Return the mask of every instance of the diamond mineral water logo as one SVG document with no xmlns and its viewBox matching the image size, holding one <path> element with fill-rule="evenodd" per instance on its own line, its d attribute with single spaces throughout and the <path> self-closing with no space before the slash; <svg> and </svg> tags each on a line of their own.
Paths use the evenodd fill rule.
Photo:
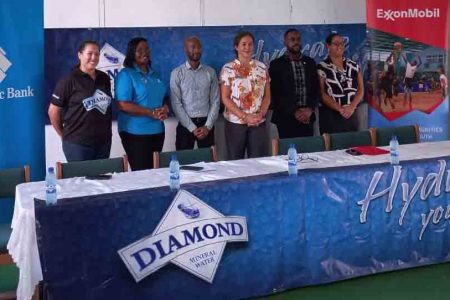
<svg viewBox="0 0 450 300">
<path fill-rule="evenodd" d="M 106 114 L 108 108 L 111 103 L 111 97 L 102 91 L 98 89 L 97 89 L 92 97 L 87 98 L 82 101 L 86 111 L 89 111 L 93 109 L 97 109 L 99 111 L 103 114 Z"/>
<path fill-rule="evenodd" d="M 168 264 L 172 263 L 208 282 L 212 283 L 227 242 L 248 242 L 248 237 L 246 217 L 232 216 L 226 217 L 187 191 L 180 190 L 151 236 L 143 238 L 119 250 L 118 253 L 132 275 L 137 282 Z"/>
<path fill-rule="evenodd" d="M 6 78 L 6 74 L 7 70 L 11 67 L 12 63 L 10 62 L 6 56 L 6 52 L 0 47 L 0 83 Z"/>
<path fill-rule="evenodd" d="M 99 62 L 97 68 L 102 71 L 108 74 L 111 80 L 111 88 L 114 95 L 115 88 L 115 79 L 120 70 L 123 68 L 123 63 L 125 59 L 125 55 L 108 43 L 105 43 L 100 52 L 100 57 Z"/>
</svg>

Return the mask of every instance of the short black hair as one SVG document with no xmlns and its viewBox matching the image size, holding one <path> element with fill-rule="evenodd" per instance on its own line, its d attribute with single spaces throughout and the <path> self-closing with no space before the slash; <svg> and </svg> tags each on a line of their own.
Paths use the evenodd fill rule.
<svg viewBox="0 0 450 300">
<path fill-rule="evenodd" d="M 78 49 L 78 53 L 82 53 L 86 47 L 88 45 L 92 45 L 97 46 L 97 47 L 100 51 L 100 47 L 99 45 L 96 41 L 90 40 L 85 40 L 79 45 Z M 80 66 L 80 62 L 78 62 L 75 66 L 75 68 L 79 68 Z"/>
<path fill-rule="evenodd" d="M 79 53 L 83 52 L 87 45 L 93 45 L 97 46 L 100 51 L 100 47 L 99 45 L 96 41 L 90 40 L 86 40 L 82 42 L 79 46 L 78 51 Z"/>
<path fill-rule="evenodd" d="M 144 42 L 148 43 L 146 38 L 141 37 L 137 37 L 132 39 L 128 42 L 126 56 L 123 65 L 125 66 L 123 67 L 133 68 L 134 66 L 135 59 L 135 55 L 137 47 L 140 42 Z"/>
<path fill-rule="evenodd" d="M 341 36 L 338 32 L 334 31 L 332 32 L 327 36 L 325 40 L 326 44 L 331 45 L 333 38 L 337 36 Z"/>
<path fill-rule="evenodd" d="M 233 44 L 235 48 L 239 43 L 243 37 L 247 36 L 251 37 L 252 41 L 254 42 L 255 39 L 252 33 L 248 31 L 239 31 L 235 36 Z M 237 58 L 237 52 L 235 49 L 236 56 Z"/>
<path fill-rule="evenodd" d="M 289 28 L 289 29 L 285 31 L 284 35 L 284 39 L 286 39 L 287 35 L 292 32 L 296 32 L 300 34 L 300 31 L 294 28 Z"/>
</svg>

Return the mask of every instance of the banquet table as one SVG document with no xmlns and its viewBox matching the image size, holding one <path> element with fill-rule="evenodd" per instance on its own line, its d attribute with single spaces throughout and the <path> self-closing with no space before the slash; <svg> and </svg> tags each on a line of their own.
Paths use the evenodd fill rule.
<svg viewBox="0 0 450 300">
<path fill-rule="evenodd" d="M 135 282 L 117 253 L 118 250 L 152 233 L 169 207 L 176 194 L 168 188 L 168 168 L 114 174 L 110 180 L 88 180 L 82 177 L 58 180 L 58 204 L 46 207 L 44 200 L 45 182 L 26 183 L 17 186 L 11 237 L 7 249 L 21 271 L 17 293 L 18 299 L 30 299 L 37 284 L 43 280 L 44 294 L 55 299 L 145 299 L 149 297 L 169 299 L 224 298 L 231 299 L 263 295 L 291 288 L 319 284 L 376 273 L 448 261 L 450 256 L 450 233 L 446 220 L 450 218 L 450 181 L 447 165 L 450 159 L 450 141 L 404 145 L 399 147 L 401 165 L 393 167 L 389 163 L 389 154 L 352 156 L 342 150 L 304 154 L 300 155 L 298 176 L 288 176 L 286 156 L 278 156 L 203 164 L 208 172 L 181 171 L 181 188 L 191 193 L 225 216 L 241 216 L 247 218 L 248 242 L 227 243 L 212 282 L 202 280 L 173 264 L 169 264 L 139 282 Z"/>
</svg>

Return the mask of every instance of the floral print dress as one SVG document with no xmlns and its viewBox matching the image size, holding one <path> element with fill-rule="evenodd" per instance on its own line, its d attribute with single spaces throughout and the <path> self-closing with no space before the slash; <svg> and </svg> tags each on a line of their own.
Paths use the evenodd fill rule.
<svg viewBox="0 0 450 300">
<path fill-rule="evenodd" d="M 265 86 L 269 79 L 267 68 L 264 64 L 256 60 L 251 60 L 249 66 L 243 66 L 239 60 L 235 59 L 235 60 L 224 65 L 221 72 L 220 77 L 221 85 L 230 86 L 231 92 L 230 98 L 237 106 L 239 108 L 246 113 L 255 113 L 259 112 L 261 107 L 265 89 Z M 243 124 L 239 117 L 227 110 L 225 110 L 224 115 L 225 119 L 233 123 Z"/>
</svg>

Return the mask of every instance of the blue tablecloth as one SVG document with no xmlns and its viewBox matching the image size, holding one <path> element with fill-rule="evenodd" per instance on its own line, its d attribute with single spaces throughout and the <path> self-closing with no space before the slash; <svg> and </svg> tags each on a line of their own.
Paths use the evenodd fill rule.
<svg viewBox="0 0 450 300">
<path fill-rule="evenodd" d="M 400 175 L 390 210 L 387 193 L 370 202 L 364 218 L 362 213 L 364 200 L 376 174 L 382 174 L 373 194 L 388 188 L 393 181 L 394 168 L 388 164 L 301 171 L 297 177 L 290 177 L 283 173 L 238 179 L 184 185 L 183 188 L 226 216 L 243 216 L 247 218 L 249 243 L 227 243 L 212 285 L 171 264 L 164 267 L 136 284 L 116 251 L 152 233 L 176 194 L 166 187 L 59 200 L 57 206 L 46 206 L 37 200 L 35 204 L 37 238 L 44 279 L 44 292 L 53 299 L 159 299 L 240 298 L 267 294 L 286 289 L 329 282 L 391 270 L 447 261 L 450 254 L 450 239 L 447 207 L 450 203 L 446 187 L 448 179 L 446 166 L 450 158 L 404 162 L 398 169 Z M 402 197 L 409 195 L 415 185 L 418 191 L 408 204 Z M 429 220 L 425 229 L 421 222 Z M 402 219 L 402 208 L 405 212 Z"/>
</svg>

